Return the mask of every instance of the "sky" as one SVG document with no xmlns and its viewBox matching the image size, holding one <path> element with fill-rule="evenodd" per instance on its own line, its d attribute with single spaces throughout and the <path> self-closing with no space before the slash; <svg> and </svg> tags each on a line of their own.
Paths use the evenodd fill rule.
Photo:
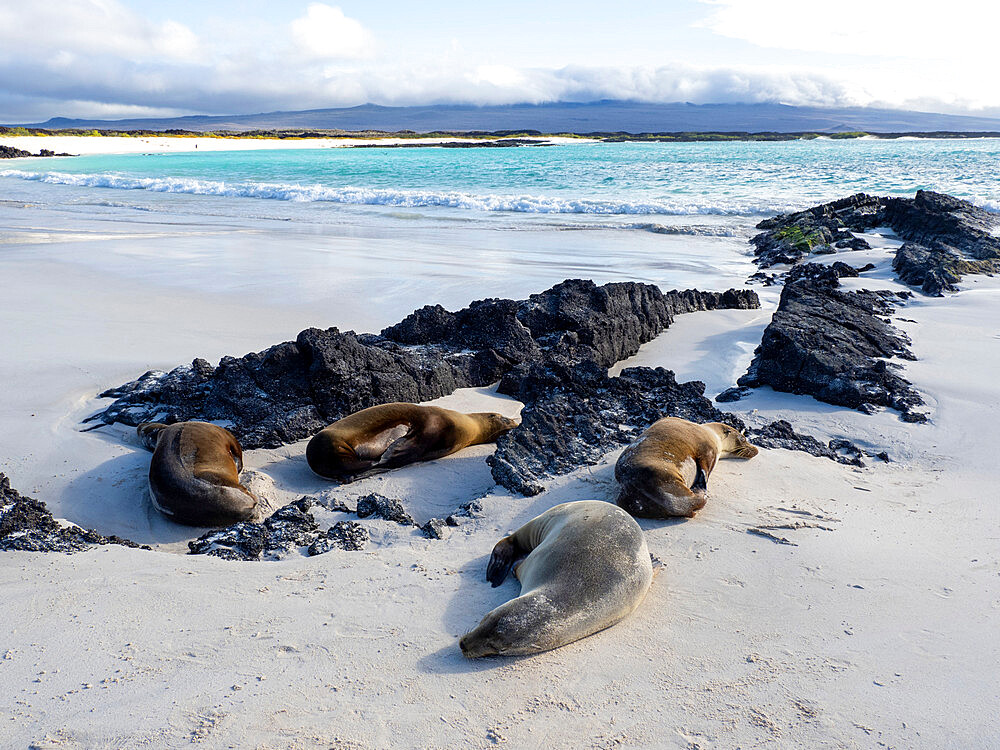
<svg viewBox="0 0 1000 750">
<path fill-rule="evenodd" d="M 1000 4 L 971 0 L 929 3 L 924 0 L 844 0 L 823 4 L 797 0 L 669 0 L 629 1 L 508 0 L 497 4 L 442 1 L 288 2 L 277 0 L 0 0 L 0 123 L 40 122 L 54 116 L 101 118 L 195 114 L 236 114 L 376 104 L 401 105 L 448 103 L 495 104 L 612 99 L 705 103 L 762 102 L 825 106 L 874 106 L 1000 117 L 1000 84 L 996 76 L 996 36 L 1000 23 Z"/>
</svg>

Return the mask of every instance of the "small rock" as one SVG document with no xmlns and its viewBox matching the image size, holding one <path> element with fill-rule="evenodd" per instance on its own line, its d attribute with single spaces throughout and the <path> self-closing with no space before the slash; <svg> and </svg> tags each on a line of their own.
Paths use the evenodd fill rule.
<svg viewBox="0 0 1000 750">
<path fill-rule="evenodd" d="M 426 537 L 433 539 L 443 539 L 448 533 L 448 527 L 445 521 L 439 518 L 430 518 L 420 529 Z"/>
<path fill-rule="evenodd" d="M 413 518 L 408 514 L 398 500 L 387 498 L 377 493 L 373 493 L 357 499 L 357 513 L 359 518 L 365 518 L 373 516 L 404 525 L 417 525 Z"/>
<path fill-rule="evenodd" d="M 326 553 L 333 549 L 339 549 L 347 551 L 359 551 L 364 549 L 369 539 L 368 531 L 363 525 L 355 521 L 340 521 L 319 536 L 307 550 L 308 556 L 314 556 Z"/>
<path fill-rule="evenodd" d="M 734 386 L 729 388 L 728 388 L 715 397 L 715 401 L 723 403 L 735 402 L 752 393 L 752 389 L 746 387 Z"/>
</svg>

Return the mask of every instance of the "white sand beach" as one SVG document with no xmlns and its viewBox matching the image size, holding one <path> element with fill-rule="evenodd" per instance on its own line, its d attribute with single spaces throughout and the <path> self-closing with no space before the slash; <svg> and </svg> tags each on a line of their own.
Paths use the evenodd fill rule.
<svg viewBox="0 0 1000 750">
<path fill-rule="evenodd" d="M 165 521 L 150 505 L 146 485 L 149 457 L 126 426 L 79 433 L 81 420 L 107 403 L 94 395 L 151 369 L 262 349 L 310 325 L 377 330 L 426 302 L 456 309 L 478 296 L 522 296 L 570 275 L 618 278 L 603 266 L 549 269 L 527 254 L 508 258 L 524 275 L 489 291 L 488 254 L 435 279 L 406 284 L 359 262 L 345 279 L 324 275 L 324 255 L 310 253 L 310 241 L 344 257 L 395 258 L 393 236 L 312 236 L 274 225 L 144 219 L 83 220 L 15 199 L 0 206 L 0 351 L 0 466 L 20 492 L 42 499 L 62 519 L 155 546 L 154 552 L 109 546 L 74 554 L 0 554 L 5 616 L 0 623 L 0 746 L 47 748 L 175 747 L 304 748 L 493 747 L 612 748 L 990 748 L 1000 743 L 996 666 L 1000 663 L 1000 467 L 995 459 L 1000 420 L 1000 279 L 970 276 L 947 298 L 913 297 L 894 316 L 919 358 L 903 371 L 927 400 L 930 424 L 906 425 L 891 411 L 870 416 L 764 388 L 728 407 L 753 425 L 781 417 L 819 438 L 845 437 L 891 458 L 860 469 L 786 450 L 764 450 L 751 462 L 722 461 L 710 480 L 708 505 L 691 520 L 643 523 L 650 550 L 664 565 L 640 608 L 624 622 L 578 642 L 534 657 L 465 660 L 456 645 L 487 611 L 518 593 L 516 580 L 493 590 L 485 581 L 485 561 L 498 538 L 557 502 L 614 498 L 614 455 L 555 481 L 537 498 L 515 497 L 492 484 L 485 446 L 343 487 L 347 499 L 373 490 L 401 500 L 419 522 L 481 496 L 485 512 L 437 541 L 386 521 L 366 520 L 373 539 L 366 550 L 247 564 L 182 554 L 201 532 Z M 778 297 L 774 288 L 762 290 L 762 310 L 688 313 L 627 363 L 668 366 L 680 380 L 703 380 L 711 397 L 744 372 Z M 300 443 L 246 454 L 252 485 L 275 506 L 332 488 L 308 470 Z M 878 270 L 844 285 L 895 289 L 884 238 L 871 235 L 875 250 L 852 254 L 851 263 L 876 262 Z M 440 400 L 453 408 L 518 413 L 518 402 L 475 388 Z M 714 289 L 741 283 L 752 266 L 742 259 L 698 285 Z M 747 532 L 769 524 L 792 545 Z M 434 232 L 413 239 L 416 255 L 436 242 Z M 185 260 L 176 269 L 160 250 L 169 246 Z"/>
<path fill-rule="evenodd" d="M 187 136 L 74 136 L 61 135 L 39 136 L 15 136 L 0 134 L 0 144 L 37 154 L 41 149 L 77 155 L 147 153 L 176 153 L 196 151 L 291 150 L 323 148 L 336 148 L 366 145 L 432 145 L 444 143 L 483 141 L 483 138 L 444 137 L 378 138 L 345 137 L 341 138 L 286 138 Z M 548 143 L 583 142 L 594 139 L 547 136 L 535 139 Z"/>
</svg>

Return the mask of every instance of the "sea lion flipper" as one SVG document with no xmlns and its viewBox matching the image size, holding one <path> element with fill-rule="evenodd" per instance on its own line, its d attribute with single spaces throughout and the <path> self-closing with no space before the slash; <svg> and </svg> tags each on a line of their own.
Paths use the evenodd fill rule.
<svg viewBox="0 0 1000 750">
<path fill-rule="evenodd" d="M 699 491 L 703 492 L 707 490 L 707 475 L 704 469 L 698 464 L 696 471 L 696 476 L 694 481 L 692 484 L 690 489 L 695 492 Z"/>
<path fill-rule="evenodd" d="M 392 467 L 405 465 L 422 459 L 426 454 L 426 447 L 419 432 L 412 430 L 405 435 L 397 439 L 388 446 L 374 467 Z"/>
<path fill-rule="evenodd" d="M 154 451 L 160 434 L 168 425 L 157 422 L 147 422 L 139 424 L 136 428 L 137 434 L 143 447 L 150 451 Z"/>
<path fill-rule="evenodd" d="M 512 568 L 528 554 L 519 547 L 512 537 L 503 537 L 495 546 L 487 567 L 486 579 L 495 588 L 501 585 Z"/>
</svg>

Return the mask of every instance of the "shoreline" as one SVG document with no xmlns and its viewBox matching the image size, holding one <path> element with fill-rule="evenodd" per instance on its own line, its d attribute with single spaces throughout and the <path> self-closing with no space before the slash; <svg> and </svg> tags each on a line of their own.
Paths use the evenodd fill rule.
<svg viewBox="0 0 1000 750">
<path fill-rule="evenodd" d="M 79 155 L 164 153 L 258 150 L 294 150 L 388 146 L 410 146 L 439 147 L 444 144 L 455 143 L 482 145 L 485 140 L 498 142 L 520 139 L 508 138 L 484 139 L 446 136 L 419 138 L 387 137 L 337 137 L 288 139 L 229 136 L 225 137 L 168 135 L 119 136 L 48 135 L 10 136 L 0 133 L 0 144 L 31 152 L 32 156 L 15 158 L 56 158 L 37 156 L 37 152 L 42 149 Z M 573 143 L 597 142 L 593 140 L 562 137 L 531 138 L 546 145 Z M 16 161 L 11 158 L 0 163 Z"/>
<path fill-rule="evenodd" d="M 1000 139 L 1000 132 L 924 132 L 872 133 L 868 132 L 826 133 L 805 132 L 787 133 L 618 133 L 544 134 L 533 131 L 512 133 L 451 132 L 422 134 L 413 133 L 347 132 L 326 133 L 293 131 L 234 132 L 229 131 L 169 133 L 141 131 L 94 131 L 98 135 L 24 128 L 0 128 L 0 144 L 30 152 L 32 156 L 15 158 L 40 158 L 37 152 L 46 149 L 62 156 L 139 153 L 168 153 L 173 152 L 345 148 L 527 147 L 591 143 L 689 143 L 778 142 L 820 140 L 979 140 Z M 31 134 L 18 133 L 27 129 Z"/>
</svg>

